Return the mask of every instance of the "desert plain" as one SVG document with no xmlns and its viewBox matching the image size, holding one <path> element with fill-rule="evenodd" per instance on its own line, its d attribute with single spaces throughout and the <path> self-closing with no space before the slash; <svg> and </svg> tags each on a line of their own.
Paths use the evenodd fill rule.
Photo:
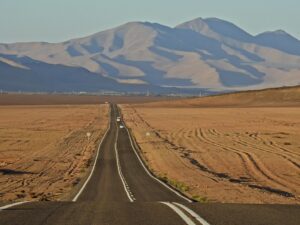
<svg viewBox="0 0 300 225">
<path fill-rule="evenodd" d="M 109 117 L 109 106 L 105 101 L 120 102 L 124 120 L 139 148 L 140 154 L 151 171 L 158 177 L 196 201 L 205 202 L 240 203 L 261 203 L 300 204 L 300 87 L 248 92 L 192 99 L 115 97 L 83 96 L 23 95 L 0 95 L 0 202 L 34 200 L 38 201 L 69 200 L 77 193 L 90 172 L 100 142 L 107 128 Z M 91 137 L 87 139 L 87 133 L 92 133 Z"/>
<path fill-rule="evenodd" d="M 292 89 L 274 90 L 262 92 L 254 92 L 179 101 L 129 105 L 121 105 L 125 122 L 130 129 L 140 149 L 143 158 L 152 172 L 192 198 L 202 202 L 243 203 L 265 204 L 263 203 L 300 204 L 300 88 Z"/>
<path fill-rule="evenodd" d="M 0 106 L 0 201 L 4 202 L 34 200 L 42 200 L 40 201 L 70 199 L 76 190 L 84 180 L 89 172 L 92 163 L 99 143 L 108 125 L 108 113 L 109 109 L 108 105 L 46 105 L 42 106 L 38 105 L 32 106 Z M 87 132 L 91 134 L 90 138 L 87 137 Z"/>
</svg>

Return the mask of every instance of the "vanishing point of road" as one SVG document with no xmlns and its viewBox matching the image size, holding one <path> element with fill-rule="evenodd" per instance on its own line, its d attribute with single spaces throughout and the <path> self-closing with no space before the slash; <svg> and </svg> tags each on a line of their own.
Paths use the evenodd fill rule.
<svg viewBox="0 0 300 225">
<path fill-rule="evenodd" d="M 148 170 L 141 159 L 137 150 L 136 144 L 122 120 L 118 122 L 116 117 L 121 117 L 119 108 L 115 104 L 111 105 L 109 126 L 100 144 L 91 173 L 81 188 L 72 200 L 63 202 L 26 202 L 0 207 L 0 225 L 187 225 L 300 225 L 300 206 L 294 205 L 249 205 L 243 204 L 195 203 L 153 176 Z"/>
</svg>

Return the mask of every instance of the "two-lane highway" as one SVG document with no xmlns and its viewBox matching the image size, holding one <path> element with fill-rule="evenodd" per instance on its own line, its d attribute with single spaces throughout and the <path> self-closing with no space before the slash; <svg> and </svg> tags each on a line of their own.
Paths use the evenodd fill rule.
<svg viewBox="0 0 300 225">
<path fill-rule="evenodd" d="M 122 120 L 119 124 L 123 126 L 124 128 L 117 126 L 118 132 L 115 150 L 117 153 L 120 162 L 121 168 L 122 173 L 131 192 L 136 201 L 143 202 L 157 202 L 161 201 L 178 202 L 193 202 L 181 194 L 173 189 L 169 187 L 164 183 L 153 176 L 147 169 L 140 158 L 134 146 L 132 138 L 131 138 L 128 130 Z M 121 116 L 118 109 L 116 109 L 118 117 L 122 117 Z"/>
<path fill-rule="evenodd" d="M 299 206 L 248 205 L 226 204 L 204 204 L 194 203 L 153 176 L 147 169 L 140 158 L 132 138 L 123 121 L 117 121 L 117 117 L 122 117 L 116 105 L 111 105 L 109 128 L 102 140 L 90 175 L 76 195 L 68 202 L 30 202 L 18 205 L 0 207 L 0 225 L 40 225 L 44 224 L 67 225 L 136 225 L 182 225 L 186 224 L 191 225 L 201 224 L 206 225 L 252 225 L 256 224 L 293 225 L 299 224 Z"/>
<path fill-rule="evenodd" d="M 120 116 L 116 105 L 112 105 L 111 108 L 109 127 L 100 145 L 91 175 L 72 201 L 68 202 L 31 202 L 5 209 L 0 212 L 0 225 L 22 224 L 26 225 L 45 224 L 77 225 L 82 224 L 86 225 L 97 224 L 186 224 L 182 218 L 170 208 L 159 201 L 173 201 L 180 202 L 184 201 L 189 202 L 186 199 L 174 191 L 166 187 L 153 178 L 149 176 L 132 148 L 130 140 L 126 128 L 120 129 L 120 124 L 117 123 L 117 117 Z"/>
</svg>

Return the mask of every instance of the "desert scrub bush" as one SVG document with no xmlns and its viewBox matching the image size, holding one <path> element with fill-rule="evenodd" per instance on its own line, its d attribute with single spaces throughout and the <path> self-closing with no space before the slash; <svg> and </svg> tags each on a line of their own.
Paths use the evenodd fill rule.
<svg viewBox="0 0 300 225">
<path fill-rule="evenodd" d="M 190 190 L 189 186 L 182 182 L 176 180 L 170 179 L 165 175 L 161 176 L 158 177 L 166 183 L 175 188 L 181 192 L 186 192 Z"/>
<path fill-rule="evenodd" d="M 208 201 L 207 197 L 203 197 L 198 195 L 194 195 L 193 197 L 192 195 L 192 199 L 198 202 L 203 203 L 207 203 Z"/>
</svg>

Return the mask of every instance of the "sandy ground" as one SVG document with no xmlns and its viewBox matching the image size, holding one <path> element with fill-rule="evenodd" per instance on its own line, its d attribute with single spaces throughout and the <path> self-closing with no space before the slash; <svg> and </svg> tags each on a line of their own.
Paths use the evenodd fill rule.
<svg viewBox="0 0 300 225">
<path fill-rule="evenodd" d="M 201 98 L 198 97 L 185 99 L 176 99 L 173 101 L 156 102 L 150 103 L 145 104 L 146 107 L 155 107 L 159 108 L 163 105 L 164 107 L 183 108 L 189 107 L 190 108 L 203 108 L 220 107 L 224 108 L 237 107 L 300 107 L 300 86 L 295 86 L 293 87 L 285 87 L 279 88 L 267 89 L 256 91 L 247 91 L 220 95 L 203 97 Z"/>
<path fill-rule="evenodd" d="M 231 203 L 300 203 L 300 107 L 254 108 L 176 108 L 168 107 L 154 108 L 150 105 L 122 105 L 125 122 L 131 129 L 146 161 L 155 174 L 165 179 L 194 198 L 200 201 Z"/>
<path fill-rule="evenodd" d="M 0 106 L 0 202 L 31 200 L 51 200 L 66 199 L 70 198 L 76 188 L 78 188 L 85 178 L 88 173 L 100 140 L 107 127 L 108 121 L 108 105 L 98 105 L 72 106 L 63 105 L 59 106 Z M 93 134 L 88 141 L 87 131 Z"/>
</svg>

